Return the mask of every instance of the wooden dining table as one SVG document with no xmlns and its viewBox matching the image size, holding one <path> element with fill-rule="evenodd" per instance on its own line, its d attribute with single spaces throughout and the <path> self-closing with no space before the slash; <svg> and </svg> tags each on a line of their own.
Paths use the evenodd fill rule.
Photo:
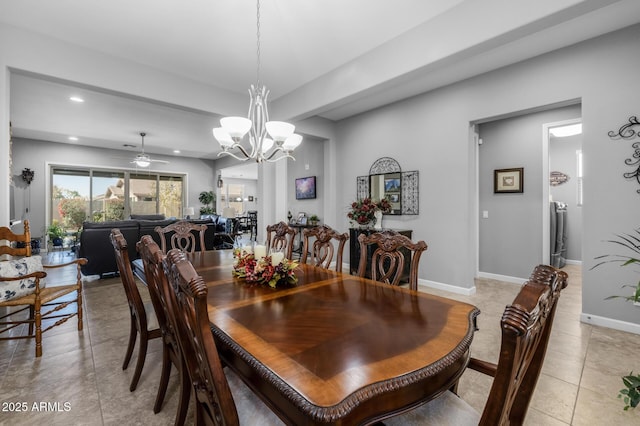
<svg viewBox="0 0 640 426">
<path fill-rule="evenodd" d="M 308 265 L 300 265 L 296 270 L 298 285 L 276 289 L 246 283 L 243 279 L 232 276 L 233 257 L 230 249 L 189 254 L 189 259 L 208 285 L 208 307 L 211 327 L 221 358 L 285 423 L 293 425 L 342 425 L 369 424 L 432 399 L 453 386 L 466 368 L 478 310 L 475 306 L 465 303 Z"/>
</svg>

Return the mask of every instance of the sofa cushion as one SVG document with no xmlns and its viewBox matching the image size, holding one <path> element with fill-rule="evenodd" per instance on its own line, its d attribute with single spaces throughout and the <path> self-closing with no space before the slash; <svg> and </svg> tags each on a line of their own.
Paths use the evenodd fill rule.
<svg viewBox="0 0 640 426">
<path fill-rule="evenodd" d="M 32 256 L 17 259 L 0 261 L 0 277 L 13 278 L 23 276 L 35 272 L 43 270 L 41 256 Z M 11 281 L 0 281 L 0 301 L 5 301 L 21 297 L 35 292 L 35 286 L 36 278 L 28 278 L 26 279 Z M 40 280 L 40 288 L 44 288 L 46 283 L 44 278 Z"/>
</svg>

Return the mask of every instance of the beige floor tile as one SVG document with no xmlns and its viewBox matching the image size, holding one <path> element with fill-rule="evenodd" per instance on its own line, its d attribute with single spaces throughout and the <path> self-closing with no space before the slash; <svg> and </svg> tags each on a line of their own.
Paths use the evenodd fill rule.
<svg viewBox="0 0 640 426">
<path fill-rule="evenodd" d="M 122 365 L 129 334 L 129 312 L 120 277 L 84 282 L 85 329 L 77 332 L 75 318 L 44 335 L 44 356 L 35 360 L 33 341 L 0 341 L 0 401 L 26 401 L 29 406 L 28 412 L 0 415 L 0 425 L 133 425 L 168 425 L 173 423 L 177 407 L 178 387 L 177 373 L 173 371 L 162 411 L 154 415 L 152 410 L 160 377 L 162 345 L 158 338 L 150 342 L 143 372 L 136 392 L 128 392 L 137 357 L 136 345 L 128 370 L 122 371 Z M 637 355 L 640 351 L 640 336 L 580 323 L 579 318 L 581 310 L 580 266 L 568 265 L 570 287 L 564 290 L 559 303 L 542 374 L 532 400 L 525 424 L 533 426 L 590 425 L 640 425 L 640 412 L 624 412 L 617 395 L 622 386 L 620 376 L 638 368 Z M 474 304 L 482 310 L 478 320 L 480 330 L 475 333 L 471 349 L 472 356 L 491 361 L 497 361 L 500 345 L 500 318 L 504 309 L 517 294 L 519 286 L 490 279 L 476 280 L 477 293 L 469 297 L 423 287 L 424 291 Z M 478 411 L 482 411 L 491 388 L 492 378 L 468 369 L 460 379 L 459 394 Z M 32 402 L 71 403 L 70 411 L 51 413 L 33 411 Z M 194 424 L 194 414 L 191 406 L 186 424 Z M 148 293 L 141 287 L 143 298 L 148 301 Z"/>
</svg>

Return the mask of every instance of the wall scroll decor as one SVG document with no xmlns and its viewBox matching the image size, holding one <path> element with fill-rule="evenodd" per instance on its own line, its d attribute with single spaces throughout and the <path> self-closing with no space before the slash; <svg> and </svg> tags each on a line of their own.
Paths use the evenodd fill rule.
<svg viewBox="0 0 640 426">
<path fill-rule="evenodd" d="M 375 199 L 387 198 L 392 206 L 392 211 L 388 214 L 397 215 L 415 215 L 419 214 L 419 171 L 402 172 L 400 165 L 395 159 L 388 157 L 382 157 L 375 161 L 370 168 L 368 176 L 359 176 L 356 178 L 357 190 L 357 198 L 360 200 L 369 197 Z"/>
<path fill-rule="evenodd" d="M 566 183 L 570 178 L 569 176 L 559 171 L 552 171 L 550 174 L 550 185 L 553 186 L 557 186 Z"/>
<path fill-rule="evenodd" d="M 509 169 L 498 169 L 494 170 L 494 193 L 523 193 L 523 168 L 511 168 Z"/>
<path fill-rule="evenodd" d="M 626 123 L 619 128 L 617 132 L 609 130 L 608 135 L 611 139 L 618 140 L 629 140 L 640 136 L 640 132 L 633 127 L 640 126 L 640 122 L 636 116 L 630 116 L 627 123 Z M 632 144 L 634 151 L 632 158 L 625 159 L 625 164 L 631 166 L 635 167 L 635 171 L 624 173 L 623 176 L 628 179 L 635 179 L 640 185 L 640 141 L 637 141 Z M 640 189 L 635 192 L 640 193 Z"/>
</svg>

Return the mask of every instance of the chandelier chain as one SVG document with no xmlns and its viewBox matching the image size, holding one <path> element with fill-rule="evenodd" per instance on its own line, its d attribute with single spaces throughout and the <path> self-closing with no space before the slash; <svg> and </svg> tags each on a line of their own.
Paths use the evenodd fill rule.
<svg viewBox="0 0 640 426">
<path fill-rule="evenodd" d="M 256 23 L 257 30 L 256 45 L 257 63 L 256 76 L 257 84 L 257 88 L 261 87 L 260 78 L 260 56 L 261 52 L 260 47 L 260 2 L 261 1 L 257 0 L 257 6 L 256 10 L 257 18 Z"/>
</svg>

